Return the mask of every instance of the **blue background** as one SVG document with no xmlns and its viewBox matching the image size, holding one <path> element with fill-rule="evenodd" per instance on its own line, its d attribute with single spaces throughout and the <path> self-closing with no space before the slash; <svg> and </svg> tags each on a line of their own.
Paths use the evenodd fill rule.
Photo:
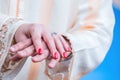
<svg viewBox="0 0 120 80">
<path fill-rule="evenodd" d="M 113 40 L 112 45 L 103 63 L 96 69 L 90 73 L 84 76 L 81 80 L 120 80 L 120 63 L 119 59 L 120 57 L 120 10 L 114 7 L 114 9 L 113 7 L 115 15 L 116 21 L 116 22 L 114 30 L 114 36 Z"/>
</svg>

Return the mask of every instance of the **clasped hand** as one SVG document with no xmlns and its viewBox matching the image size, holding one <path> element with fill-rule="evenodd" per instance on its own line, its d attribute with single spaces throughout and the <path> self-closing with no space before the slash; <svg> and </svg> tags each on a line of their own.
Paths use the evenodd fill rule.
<svg viewBox="0 0 120 80">
<path fill-rule="evenodd" d="M 34 62 L 40 62 L 44 60 L 49 58 L 50 62 L 48 65 L 50 68 L 54 68 L 57 63 L 62 59 L 66 59 L 71 53 L 71 47 L 69 41 L 64 37 L 60 34 L 52 33 L 44 26 L 43 25 L 34 23 L 35 24 L 24 24 L 19 27 L 16 32 L 14 37 L 16 42 L 15 44 L 10 47 L 10 51 L 12 52 L 13 56 L 12 55 L 11 60 L 16 61 L 17 61 L 23 58 L 27 57 L 32 56 L 31 60 Z"/>
</svg>

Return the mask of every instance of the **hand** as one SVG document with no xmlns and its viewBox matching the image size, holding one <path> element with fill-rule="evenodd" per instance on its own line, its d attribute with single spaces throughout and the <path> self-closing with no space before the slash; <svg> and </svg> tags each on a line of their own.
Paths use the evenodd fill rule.
<svg viewBox="0 0 120 80">
<path fill-rule="evenodd" d="M 19 42 L 12 46 L 14 49 L 15 47 L 17 51 L 15 51 L 14 56 L 11 57 L 11 60 L 16 61 L 17 61 L 25 57 L 32 56 L 32 61 L 35 62 L 40 62 L 46 59 L 50 54 L 48 49 L 47 48 L 46 44 L 42 41 L 42 47 L 44 50 L 43 54 L 39 55 L 40 54 L 35 53 L 35 49 L 33 45 L 30 44 L 32 44 L 32 40 L 30 39 L 26 39 L 26 40 Z M 56 59 L 52 58 L 54 59 L 51 58 L 51 60 L 48 66 L 51 68 L 54 68 L 55 66 L 58 62 L 60 58 Z"/>
<path fill-rule="evenodd" d="M 50 52 L 55 59 L 59 56 L 58 52 L 57 52 L 55 44 L 50 32 L 42 25 L 40 24 L 22 24 L 24 25 L 20 26 L 18 30 L 17 30 L 15 34 L 15 38 L 16 42 L 20 42 L 27 39 L 31 38 L 36 51 L 38 54 L 42 54 L 44 50 L 42 48 L 42 40 L 46 43 L 48 48 L 49 48 Z M 13 52 L 17 51 L 18 50 L 14 47 L 13 46 L 10 50 Z M 29 46 L 27 44 L 27 42 L 25 46 Z"/>
<path fill-rule="evenodd" d="M 53 38 L 57 49 L 63 58 L 67 58 L 68 54 L 69 56 L 71 52 L 71 48 L 70 43 L 67 39 L 64 39 L 66 38 L 61 35 L 56 33 L 52 33 Z"/>
<path fill-rule="evenodd" d="M 44 50 L 43 54 L 40 55 L 36 54 L 35 53 L 35 49 L 33 45 L 30 44 L 32 44 L 32 40 L 30 39 L 28 39 L 23 41 L 16 43 L 18 44 L 13 45 L 12 47 L 16 49 L 18 51 L 14 51 L 17 52 L 15 54 L 11 59 L 15 61 L 22 58 L 30 56 L 33 56 L 32 59 L 33 62 L 39 62 L 49 57 L 47 56 L 50 56 L 49 49 L 47 49 L 47 47 L 45 43 L 44 42 L 43 40 L 42 43 L 42 47 Z M 69 56 L 71 52 L 71 48 L 69 46 L 67 41 L 60 35 L 53 34 L 53 37 L 56 44 L 58 50 L 62 52 L 62 51 L 66 51 L 65 55 L 67 56 L 65 57 L 63 58 L 67 58 L 68 54 Z M 51 68 L 54 68 L 55 66 L 58 62 L 59 60 L 60 62 L 60 56 L 59 58 L 55 60 L 53 57 L 53 60 L 51 56 L 51 60 L 48 66 Z"/>
<path fill-rule="evenodd" d="M 45 50 L 45 52 L 42 46 L 42 41 L 45 40 L 43 41 L 47 44 L 47 48 L 48 47 L 50 51 L 49 53 L 51 53 L 53 57 L 52 61 L 49 63 L 55 63 L 59 61 L 60 57 L 60 56 L 57 50 L 56 49 L 55 44 L 50 32 L 42 25 L 38 24 L 25 24 L 21 25 L 18 29 L 15 34 L 15 40 L 17 44 L 12 46 L 10 49 L 11 52 L 16 53 L 18 53 L 12 57 L 15 57 L 11 59 L 16 59 L 14 60 L 18 59 L 19 60 L 20 58 L 31 55 L 31 53 L 33 53 L 34 51 L 34 55 L 36 51 L 37 54 L 43 56 L 40 54 L 44 53 L 47 53 L 48 55 L 48 51 Z M 36 61 L 40 61 L 41 60 L 36 60 L 34 58 L 31 60 L 38 62 Z M 21 52 L 22 53 L 23 52 L 24 54 L 24 56 L 22 56 Z M 28 53 L 24 53 L 25 52 L 27 52 L 28 50 Z M 31 39 L 30 41 L 29 43 L 29 39 Z M 42 54 L 45 55 L 47 54 Z M 23 43 L 25 44 L 22 44 Z"/>
<path fill-rule="evenodd" d="M 17 52 L 17 54 L 13 56 L 12 60 L 13 59 L 16 59 L 14 60 L 25 57 L 32 55 L 33 55 L 33 54 L 36 50 L 34 48 L 35 44 L 34 46 L 30 44 L 32 44 L 32 39 L 31 40 L 28 38 L 31 38 L 32 32 L 29 31 L 31 27 L 27 25 L 25 26 L 24 24 L 25 28 L 22 26 L 22 28 L 19 28 L 16 33 L 15 36 L 16 42 L 19 42 L 13 46 L 12 46 L 10 50 L 13 52 Z M 57 47 L 57 48 L 61 54 L 64 58 L 67 57 L 68 53 L 67 56 L 64 51 L 66 50 L 69 51 L 71 50 L 70 46 L 69 48 L 68 45 L 63 37 L 59 35 L 60 36 L 53 35 L 53 40 L 54 38 L 53 42 L 54 44 L 54 40 L 56 45 L 55 48 Z M 43 53 L 45 54 L 41 55 L 37 55 L 32 58 L 32 59 L 34 62 L 38 62 L 43 60 L 48 57 L 48 53 L 50 53 L 49 51 L 44 49 Z M 56 59 L 52 59 L 49 65 L 49 67 L 54 67 L 60 59 L 60 57 L 58 54 L 57 57 L 59 59 L 54 58 Z M 42 43 L 42 45 L 46 46 L 45 45 L 45 43 L 43 43 L 42 39 L 40 39 Z M 55 49 L 54 50 L 56 50 L 57 54 L 59 52 Z M 28 26 L 29 28 L 29 29 L 27 28 Z M 52 50 L 48 49 L 51 51 L 52 51 Z M 63 53 L 63 52 L 65 53 L 63 55 Z M 34 40 L 36 39 L 33 39 L 33 41 Z M 36 28 L 35 26 L 34 28 Z M 34 34 L 36 34 L 35 32 Z M 34 41 L 33 42 L 34 45 Z M 49 45 L 48 43 L 47 45 Z M 43 46 L 42 48 L 44 48 Z M 56 55 L 55 56 L 56 58 Z"/>
</svg>

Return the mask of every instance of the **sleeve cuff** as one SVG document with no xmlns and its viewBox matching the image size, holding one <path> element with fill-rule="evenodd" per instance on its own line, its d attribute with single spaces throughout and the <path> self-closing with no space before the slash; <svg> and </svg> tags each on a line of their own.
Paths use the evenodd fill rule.
<svg viewBox="0 0 120 80">
<path fill-rule="evenodd" d="M 19 26 L 23 24 L 27 23 L 29 22 L 26 22 L 20 19 L 14 18 L 10 18 L 6 21 L 7 22 L 3 24 L 6 25 L 5 30 L 7 30 L 4 35 L 6 36 L 2 39 L 4 44 L 4 49 L 2 51 L 3 55 L 2 53 L 0 60 L 1 64 L 0 66 L 1 68 L 0 69 L 2 70 L 6 70 L 6 66 L 4 69 L 3 65 L 7 65 L 7 69 L 9 66 L 9 70 L 8 70 L 4 72 L 0 72 L 3 74 L 2 79 L 8 80 L 8 78 L 11 80 L 16 76 L 23 66 L 26 60 L 26 59 L 21 60 L 15 64 L 13 65 L 12 66 L 11 61 L 7 60 L 10 55 L 9 52 L 9 48 L 12 43 L 14 35 L 16 31 L 19 27 Z M 9 63 L 10 64 L 6 64 L 5 61 L 8 61 Z M 3 26 L 2 28 L 4 28 Z"/>
<path fill-rule="evenodd" d="M 72 52 L 75 52 L 81 50 L 93 48 L 97 47 L 99 45 L 99 41 L 98 43 L 97 37 L 96 39 L 94 34 L 94 36 L 92 35 L 91 37 L 91 34 L 83 32 L 82 34 L 82 32 L 80 33 L 75 34 L 77 33 L 72 34 L 74 33 L 64 33 L 63 36 L 70 41 L 72 49 Z"/>
</svg>

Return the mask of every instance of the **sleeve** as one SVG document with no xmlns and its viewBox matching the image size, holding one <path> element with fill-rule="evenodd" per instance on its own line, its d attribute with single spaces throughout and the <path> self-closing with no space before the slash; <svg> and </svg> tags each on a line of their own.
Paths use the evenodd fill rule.
<svg viewBox="0 0 120 80">
<path fill-rule="evenodd" d="M 63 34 L 70 42 L 72 47 L 73 59 L 72 57 L 69 69 L 69 79 L 72 80 L 79 80 L 80 77 L 86 74 L 91 71 L 99 65 L 103 60 L 106 54 L 110 47 L 112 40 L 114 24 L 115 21 L 112 6 L 112 0 L 80 0 L 79 9 L 79 11 L 77 21 L 75 25 L 67 32 Z"/>
<path fill-rule="evenodd" d="M 22 20 L 23 19 L 11 17 L 3 14 L 1 12 L 0 15 L 0 79 L 5 80 L 13 80 L 14 76 L 15 77 L 22 67 L 26 59 L 21 60 L 15 63 L 15 62 L 10 61 L 10 57 L 11 55 L 9 54 L 9 50 L 10 46 L 14 40 L 13 37 L 14 39 L 14 35 L 19 26 L 25 23 L 27 23 Z"/>
</svg>

